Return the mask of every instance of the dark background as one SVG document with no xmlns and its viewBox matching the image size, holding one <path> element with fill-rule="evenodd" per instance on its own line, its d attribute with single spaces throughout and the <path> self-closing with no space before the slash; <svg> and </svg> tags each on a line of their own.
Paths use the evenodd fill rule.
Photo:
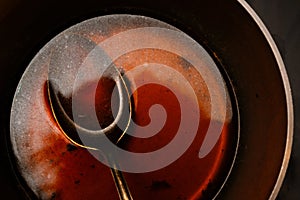
<svg viewBox="0 0 300 200">
<path fill-rule="evenodd" d="M 278 197 L 278 200 L 299 200 L 300 198 L 300 141 L 300 76 L 300 33 L 300 0 L 247 0 L 247 1 L 264 22 L 271 33 L 279 49 L 285 64 L 289 77 L 292 89 L 294 105 L 295 122 L 294 135 L 294 143 L 290 162 L 284 183 Z"/>
</svg>

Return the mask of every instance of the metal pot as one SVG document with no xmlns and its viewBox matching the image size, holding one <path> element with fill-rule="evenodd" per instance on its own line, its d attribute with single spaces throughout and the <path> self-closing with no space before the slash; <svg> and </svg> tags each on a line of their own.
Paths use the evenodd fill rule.
<svg viewBox="0 0 300 200">
<path fill-rule="evenodd" d="M 17 170 L 14 166 L 9 135 L 9 122 L 10 110 L 14 92 L 21 75 L 30 61 L 40 48 L 55 35 L 76 22 L 96 16 L 118 13 L 139 14 L 162 20 L 179 28 L 205 46 L 214 58 L 221 64 L 220 68 L 228 77 L 236 97 L 239 111 L 240 135 L 240 142 L 235 164 L 229 177 L 216 199 L 275 199 L 278 193 L 286 171 L 291 151 L 293 131 L 293 106 L 289 83 L 283 62 L 276 46 L 267 29 L 255 13 L 245 1 L 220 1 L 176 2 L 167 0 L 162 2 L 157 0 L 151 1 L 124 1 L 114 0 L 75 2 L 66 2 L 50 1 L 44 2 L 31 0 L 18 2 L 6 1 L 1 9 L 0 37 L 1 45 L 0 53 L 1 71 L 1 79 L 0 90 L 3 95 L 1 99 L 1 160 L 0 170 L 1 176 L 0 187 L 3 194 L 11 199 L 22 199 L 26 197 L 28 192 L 21 192 L 22 189 L 29 190 L 25 183 L 16 178 Z"/>
</svg>

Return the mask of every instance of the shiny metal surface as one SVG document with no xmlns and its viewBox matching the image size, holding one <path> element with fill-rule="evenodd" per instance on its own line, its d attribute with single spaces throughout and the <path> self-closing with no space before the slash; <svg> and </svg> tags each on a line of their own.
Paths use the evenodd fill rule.
<svg viewBox="0 0 300 200">
<path fill-rule="evenodd" d="M 281 72 L 282 78 L 284 85 L 285 89 L 286 99 L 288 110 L 287 109 L 288 115 L 287 135 L 285 152 L 283 160 L 281 169 L 279 173 L 278 178 L 269 199 L 276 199 L 284 179 L 289 162 L 292 149 L 293 138 L 294 120 L 294 112 L 292 96 L 290 84 L 289 80 L 284 63 L 281 56 L 279 51 L 270 33 L 262 21 L 259 17 L 246 1 L 242 0 L 238 0 L 249 13 L 253 18 L 262 31 L 268 42 L 271 47 L 276 59 Z"/>
<path fill-rule="evenodd" d="M 292 150 L 288 169 L 281 188 L 277 198 L 278 200 L 293 199 L 300 199 L 300 194 L 298 189 L 297 189 L 300 183 L 300 133 L 300 119 L 299 121 L 300 111 L 300 77 L 299 79 L 300 71 L 299 65 L 300 59 L 299 60 L 300 44 L 300 2 L 296 0 L 246 0 L 260 17 L 261 19 L 268 28 L 282 56 L 290 81 L 292 92 L 294 107 L 295 120 L 294 121 L 294 133 Z"/>
</svg>

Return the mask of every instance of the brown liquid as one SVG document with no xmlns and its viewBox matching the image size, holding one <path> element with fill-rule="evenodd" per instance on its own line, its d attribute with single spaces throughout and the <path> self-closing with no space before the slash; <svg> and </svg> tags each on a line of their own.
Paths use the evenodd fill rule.
<svg viewBox="0 0 300 200">
<path fill-rule="evenodd" d="M 175 162 L 164 168 L 153 172 L 136 174 L 132 173 L 124 173 L 134 200 L 157 199 L 212 199 L 223 183 L 233 161 L 237 138 L 235 121 L 227 120 L 223 128 L 221 136 L 211 152 L 205 158 L 199 159 L 198 154 L 210 122 L 220 123 L 211 119 L 211 104 L 207 87 L 200 74 L 188 62 L 177 55 L 161 50 L 143 49 L 122 55 L 115 62 L 116 66 L 121 66 L 126 73 L 135 67 L 147 63 L 159 63 L 170 67 L 178 71 L 190 84 L 197 95 L 198 101 L 191 103 L 191 107 L 199 107 L 201 115 L 199 121 L 194 121 L 192 115 L 189 120 L 193 123 L 198 123 L 199 127 L 196 137 L 186 152 Z M 32 91 L 32 101 L 29 105 L 26 112 L 30 114 L 25 124 L 29 130 L 24 137 L 16 137 L 17 148 L 25 151 L 20 151 L 22 156 L 21 170 L 26 180 L 40 199 L 62 199 L 66 200 L 87 199 L 119 199 L 109 168 L 97 160 L 84 148 L 76 147 L 70 143 L 58 127 L 52 115 L 48 100 L 47 93 Z M 127 136 L 122 141 L 120 146 L 127 150 L 134 152 L 149 152 L 159 149 L 169 143 L 177 133 L 181 115 L 178 102 L 174 94 L 166 87 L 156 84 L 148 84 L 135 91 L 133 96 L 134 104 L 134 121 L 139 125 L 146 125 L 151 121 L 147 113 L 152 104 L 162 104 L 168 114 L 165 125 L 155 136 L 145 139 L 136 138 Z M 110 98 L 101 98 L 110 94 L 114 83 L 107 79 L 101 79 L 105 81 L 83 86 L 78 90 L 78 99 L 84 111 L 96 107 L 99 123 L 105 126 L 113 120 L 109 108 Z M 139 76 L 134 77 L 137 81 L 145 76 L 156 81 L 158 77 L 155 70 L 150 70 Z M 98 84 L 96 97 L 90 96 L 90 86 Z M 184 88 L 178 88 L 178 95 L 185 97 L 189 102 L 189 96 L 185 93 Z M 104 37 L 95 35 L 89 37 L 97 43 Z M 88 119 L 81 125 L 90 129 L 97 128 L 91 126 Z M 92 98 L 96 98 L 96 105 L 91 105 Z M 70 115 L 71 107 L 64 106 Z M 60 98 L 70 102 L 69 96 Z M 156 38 L 160 42 L 164 42 L 163 38 Z M 218 89 L 218 84 L 216 80 L 214 88 Z M 37 89 L 42 89 L 44 85 L 39 85 Z M 215 79 L 213 73 L 210 78 Z M 223 109 L 218 112 L 225 112 Z M 171 78 L 166 74 L 166 78 Z M 28 180 L 33 180 L 30 184 Z"/>
<path fill-rule="evenodd" d="M 120 58 L 115 62 L 120 64 L 126 69 L 131 69 L 131 66 L 138 66 L 144 63 L 159 63 L 170 66 L 182 74 L 190 83 L 197 96 L 198 100 L 197 105 L 191 105 L 196 102 L 186 100 L 190 106 L 184 109 L 190 110 L 195 106 L 199 106 L 200 112 L 200 121 L 196 122 L 191 114 L 189 121 L 192 123 L 199 123 L 197 135 L 190 147 L 180 158 L 170 165 L 162 169 L 153 172 L 138 174 L 127 173 L 125 177 L 130 188 L 134 188 L 131 194 L 137 199 L 209 199 L 213 198 L 224 180 L 225 177 L 233 160 L 236 138 L 233 122 L 227 121 L 224 125 L 222 133 L 217 143 L 211 152 L 205 158 L 201 159 L 198 156 L 199 151 L 206 133 L 208 126 L 211 121 L 210 114 L 210 101 L 205 94 L 208 94 L 207 86 L 203 84 L 201 75 L 186 61 L 171 53 L 160 50 L 147 49 L 129 53 Z M 155 84 L 149 84 L 139 88 L 136 92 L 137 99 L 135 117 L 135 122 L 139 125 L 147 125 L 150 121 L 148 114 L 148 110 L 152 105 L 157 104 L 163 105 L 168 115 L 165 125 L 155 136 L 145 139 L 129 137 L 125 148 L 130 151 L 135 152 L 150 152 L 161 148 L 170 142 L 177 133 L 180 122 L 181 115 L 179 102 L 174 94 L 169 89 L 164 86 Z M 149 79 L 155 81 L 157 75 L 155 70 L 142 74 Z M 184 90 L 179 89 L 176 94 L 180 96 L 185 96 Z M 139 76 L 135 78 L 137 82 L 145 77 Z M 166 81 L 169 81 L 167 75 L 165 75 Z M 220 123 L 214 121 L 211 123 Z"/>
<path fill-rule="evenodd" d="M 197 135 L 192 144 L 186 152 L 180 158 L 170 165 L 164 168 L 153 172 L 137 174 L 131 173 L 124 173 L 125 177 L 134 199 L 193 199 L 212 198 L 218 190 L 227 174 L 233 159 L 233 150 L 235 147 L 235 134 L 231 129 L 231 124 L 225 124 L 221 136 L 219 140 L 211 152 L 204 159 L 199 159 L 198 154 L 211 119 L 209 114 L 210 110 L 209 100 L 204 96 L 198 95 L 198 104 L 201 114 L 200 122 L 194 122 L 193 119 L 189 119 L 193 123 L 199 123 L 199 127 Z M 56 178 L 50 183 L 45 182 L 44 184 L 39 186 L 42 196 L 48 196 L 48 198 L 63 199 L 118 199 L 118 195 L 109 169 L 97 160 L 85 149 L 73 146 L 56 128 L 56 133 L 50 133 L 47 137 L 43 138 L 44 147 L 30 158 L 30 162 L 34 168 L 38 168 L 42 165 L 46 165 L 49 170 L 55 171 Z M 166 87 L 156 84 L 149 84 L 139 88 L 134 94 L 135 100 L 135 110 L 134 121 L 139 125 L 145 125 L 149 123 L 148 109 L 154 104 L 160 104 L 164 106 L 168 115 L 165 125 L 161 131 L 155 136 L 145 139 L 136 138 L 127 136 L 123 141 L 121 145 L 124 149 L 135 152 L 148 152 L 159 149 L 171 141 L 177 132 L 180 121 L 180 109 L 179 104 L 174 94 Z M 120 58 L 116 63 L 122 63 L 123 69 L 128 70 L 133 66 L 137 66 L 140 59 L 147 62 L 162 62 L 168 66 L 172 66 L 188 78 L 191 73 L 201 79 L 200 75 L 193 71 L 192 66 L 189 66 L 185 61 L 170 53 L 157 50 L 143 50 L 145 51 L 134 52 L 129 55 Z M 103 79 L 98 83 L 96 101 L 106 103 L 111 102 L 99 97 L 105 95 L 103 88 L 111 88 L 111 82 L 107 79 Z M 89 93 L 89 85 L 85 85 L 79 91 L 79 97 L 81 94 L 82 105 L 89 105 L 89 98 L 94 98 Z M 96 105 L 96 108 L 102 109 L 101 112 L 110 119 L 111 111 L 103 109 L 102 104 Z M 147 76 L 154 80 L 157 76 L 148 72 Z M 45 99 L 48 115 L 51 119 L 51 112 Z M 200 85 L 202 92 L 207 93 L 207 89 L 204 85 Z M 191 79 L 191 84 L 196 91 L 197 88 Z M 142 76 L 135 79 L 142 79 Z M 110 94 L 109 89 L 106 94 Z M 128 56 L 132 58 L 127 60 Z M 52 123 L 55 123 L 52 117 Z"/>
<path fill-rule="evenodd" d="M 119 97 L 116 95 L 112 97 L 115 84 L 114 80 L 108 77 L 101 77 L 99 82 L 91 82 L 79 88 L 74 92 L 74 97 L 70 96 L 66 97 L 59 93 L 59 99 L 63 107 L 70 118 L 73 119 L 73 110 L 72 104 L 76 104 L 76 114 L 80 115 L 80 119 L 75 122 L 80 126 L 90 130 L 95 130 L 99 129 L 99 124 L 102 129 L 106 127 L 114 121 L 114 119 L 112 112 L 111 105 L 114 105 L 117 109 L 119 106 Z M 97 124 L 91 116 L 95 113 L 98 119 Z"/>
</svg>

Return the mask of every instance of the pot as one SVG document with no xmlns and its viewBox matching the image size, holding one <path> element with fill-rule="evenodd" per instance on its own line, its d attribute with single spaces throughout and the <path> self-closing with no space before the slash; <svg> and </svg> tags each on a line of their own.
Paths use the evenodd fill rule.
<svg viewBox="0 0 300 200">
<path fill-rule="evenodd" d="M 51 39 L 66 28 L 78 22 L 92 17 L 118 13 L 127 14 L 136 14 L 152 17 L 168 23 L 185 32 L 195 40 L 202 44 L 219 65 L 219 69 L 230 83 L 238 107 L 239 143 L 237 154 L 231 172 L 216 199 L 275 199 L 280 189 L 287 168 L 291 150 L 293 131 L 293 107 L 289 83 L 283 62 L 276 46 L 268 31 L 260 19 L 245 1 L 221 1 L 175 2 L 167 0 L 163 2 L 155 0 L 147 2 L 135 1 L 107 1 L 64 2 L 52 1 L 42 2 L 32 1 L 5 2 L 0 17 L 1 21 L 0 36 L 2 46 L 0 50 L 1 74 L 0 92 L 5 95 L 1 99 L 1 164 L 0 168 L 1 178 L 0 186 L 5 195 L 11 199 L 36 198 L 32 193 L 18 173 L 10 141 L 9 130 L 10 110 L 15 90 L 23 72 L 36 53 Z"/>
</svg>

